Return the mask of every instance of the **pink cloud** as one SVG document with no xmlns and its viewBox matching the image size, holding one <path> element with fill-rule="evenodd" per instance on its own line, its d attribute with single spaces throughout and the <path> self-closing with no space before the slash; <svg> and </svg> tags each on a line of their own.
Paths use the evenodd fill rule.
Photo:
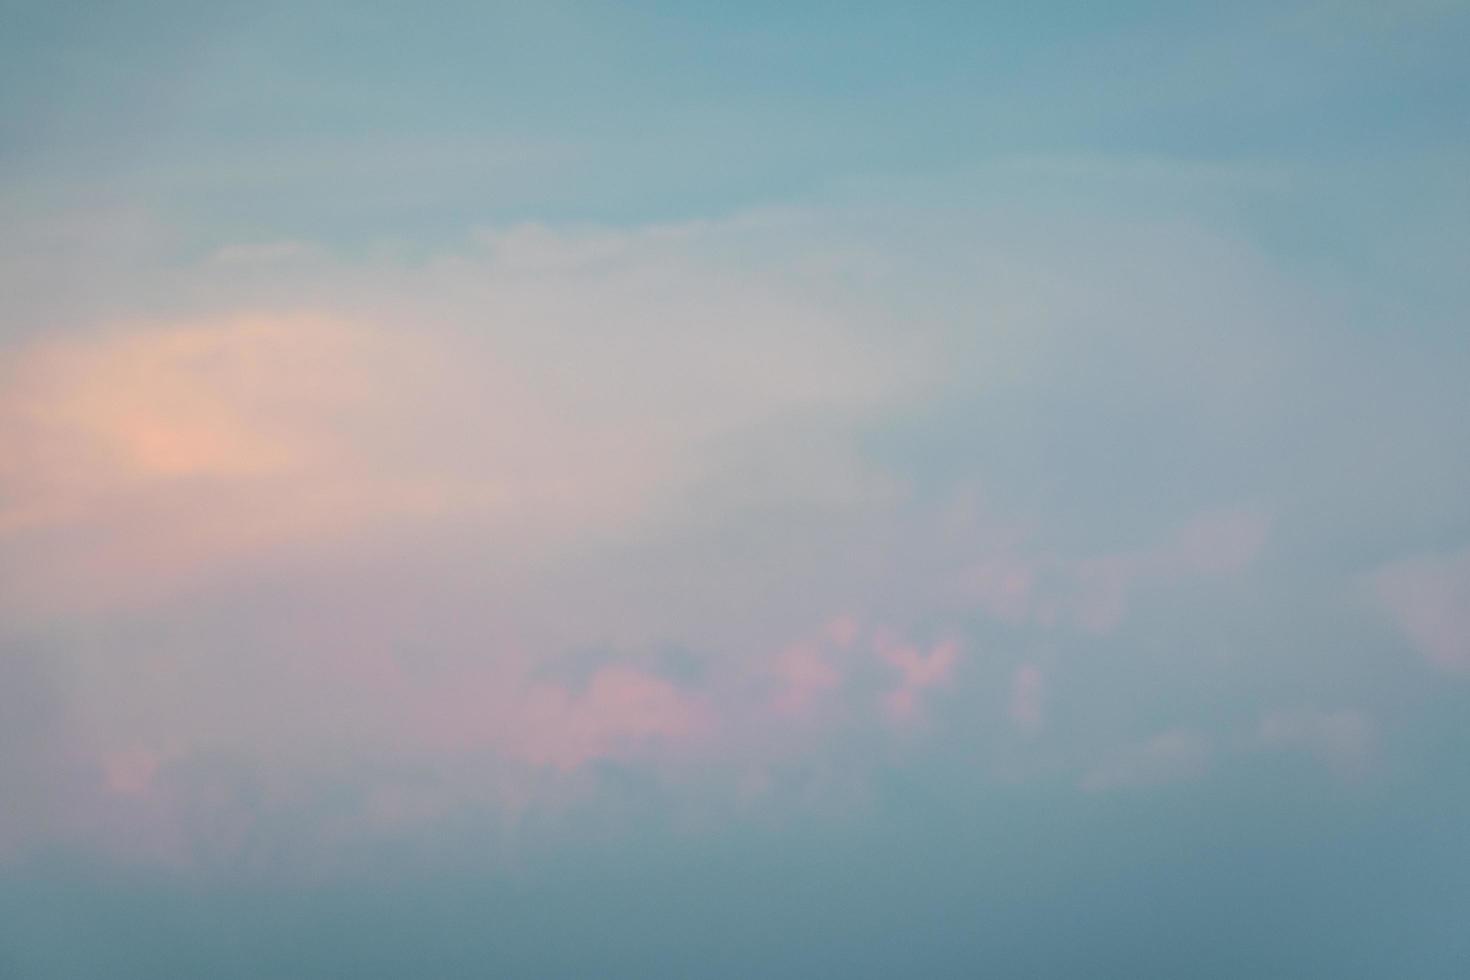
<svg viewBox="0 0 1470 980">
<path fill-rule="evenodd" d="M 1011 541 L 1004 549 L 964 568 L 955 579 L 960 596 L 1004 624 L 1050 627 L 1067 623 L 1089 633 L 1104 634 L 1116 630 L 1126 617 L 1131 596 L 1140 586 L 1165 585 L 1184 577 L 1225 575 L 1241 572 L 1257 559 L 1267 538 L 1268 522 L 1261 516 L 1245 509 L 1203 512 L 1151 547 L 1083 557 L 1026 553 Z"/>
<path fill-rule="evenodd" d="M 883 702 L 886 713 L 895 722 L 908 722 L 917 719 L 924 692 L 947 683 L 960 649 L 955 641 L 943 641 L 931 647 L 926 655 L 918 647 L 896 639 L 885 633 L 880 633 L 874 642 L 877 655 L 900 673 L 899 684 L 884 695 Z"/>
<path fill-rule="evenodd" d="M 775 669 L 781 683 L 774 702 L 778 713 L 791 717 L 806 716 L 821 697 L 839 687 L 842 682 L 842 675 L 835 665 L 817 649 L 808 644 L 797 644 L 788 649 L 779 659 Z"/>
<path fill-rule="evenodd" d="M 843 672 L 838 663 L 857 643 L 862 631 L 857 619 L 847 614 L 830 619 L 812 635 L 788 645 L 775 660 L 770 669 L 777 679 L 778 687 L 770 703 L 777 713 L 788 718 L 809 717 L 820 703 L 843 685 Z"/>
<path fill-rule="evenodd" d="M 1442 669 L 1459 672 L 1470 671 L 1470 548 L 1450 555 L 1414 557 L 1384 566 L 1371 577 L 1370 584 L 1378 603 L 1391 615 L 1398 626 L 1425 657 Z"/>
<path fill-rule="evenodd" d="M 524 658 L 510 656 L 479 663 L 461 663 L 420 679 L 378 666 L 358 677 L 362 690 L 375 696 L 379 711 L 398 722 L 387 730 L 392 741 L 402 749 L 427 752 L 435 756 L 485 752 L 532 767 L 571 772 L 597 760 L 635 756 L 668 744 L 693 739 L 715 728 L 715 711 L 704 697 L 685 691 L 665 678 L 631 666 L 614 663 L 596 670 L 583 685 L 576 686 L 534 679 Z"/>
<path fill-rule="evenodd" d="M 146 794 L 152 787 L 160 766 L 160 757 L 149 749 L 135 747 L 130 749 L 108 753 L 102 758 L 102 767 L 106 786 L 109 791 L 120 796 L 137 797 Z"/>
<path fill-rule="evenodd" d="M 667 680 L 632 668 L 613 666 L 598 671 L 580 695 L 556 685 L 535 685 L 527 692 L 523 730 L 515 740 L 515 753 L 527 762 L 568 771 L 600 758 L 608 758 L 655 741 L 685 739 L 707 730 L 713 720 L 707 709 Z"/>
<path fill-rule="evenodd" d="M 303 760 L 261 753 L 261 746 L 247 743 L 222 752 L 202 744 L 169 756 L 141 745 L 94 753 L 91 784 L 81 784 L 69 799 L 52 801 L 57 814 L 46 827 L 25 830 L 23 843 L 60 840 L 101 849 L 114 858 L 202 871 L 257 859 L 252 844 L 271 832 L 273 813 L 306 814 L 289 822 L 290 846 L 307 848 L 408 831 L 484 804 L 511 821 L 533 795 L 542 805 L 557 798 L 546 777 L 568 777 L 600 760 L 656 760 L 675 756 L 716 730 L 718 718 L 706 700 L 653 673 L 626 665 L 610 664 L 575 686 L 530 679 L 516 660 L 477 667 L 462 665 L 424 678 L 397 667 L 338 677 L 375 720 L 374 731 L 359 727 L 351 733 L 356 752 L 375 763 L 355 776 L 363 796 L 355 811 L 330 808 L 314 813 L 312 776 L 319 747 L 306 749 Z M 0 819 L 0 836 L 15 830 Z M 375 766 L 388 766 L 388 776 L 375 775 Z"/>
<path fill-rule="evenodd" d="M 855 617 L 843 615 L 829 621 L 823 631 L 825 640 L 837 648 L 843 650 L 851 648 L 857 640 L 860 633 L 860 627 Z"/>
<path fill-rule="evenodd" d="M 838 428 L 899 390 L 890 365 L 839 327 L 773 297 L 766 317 L 722 313 L 742 329 L 711 328 L 698 337 L 670 325 L 690 318 L 653 316 L 621 291 L 586 304 L 549 285 L 510 304 L 501 293 L 464 295 L 452 310 L 396 307 L 366 316 L 263 312 L 134 323 L 82 331 L 0 350 L 0 607 L 6 615 L 49 616 L 152 605 L 255 564 L 277 567 L 302 555 L 348 555 L 394 538 L 426 543 L 447 527 L 493 541 L 499 551 L 590 549 L 588 542 L 679 506 L 688 487 L 705 484 L 727 460 L 711 447 L 797 407 L 828 414 Z M 876 476 L 844 442 L 820 457 L 762 443 L 751 448 L 770 477 L 744 487 L 741 493 L 812 496 L 841 507 L 882 492 Z M 707 320 L 709 296 L 691 288 L 685 300 Z"/>
</svg>

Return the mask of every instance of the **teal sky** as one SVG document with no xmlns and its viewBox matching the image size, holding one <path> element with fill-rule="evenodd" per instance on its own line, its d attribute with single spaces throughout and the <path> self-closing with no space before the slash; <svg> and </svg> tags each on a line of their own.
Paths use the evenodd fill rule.
<svg viewBox="0 0 1470 980">
<path fill-rule="evenodd" d="M 0 978 L 224 977 L 1463 977 L 1470 966 L 1470 177 L 1470 5 L 1452 1 L 1197 4 L 0 3 Z"/>
</svg>

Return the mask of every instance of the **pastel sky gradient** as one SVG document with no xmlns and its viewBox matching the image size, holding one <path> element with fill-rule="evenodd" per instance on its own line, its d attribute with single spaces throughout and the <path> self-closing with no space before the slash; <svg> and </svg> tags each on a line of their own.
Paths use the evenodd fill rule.
<svg viewBox="0 0 1470 980">
<path fill-rule="evenodd" d="M 741 3 L 0 3 L 0 978 L 635 977 L 1466 977 L 1470 966 L 1470 7 L 1462 0 L 997 4 Z"/>
</svg>

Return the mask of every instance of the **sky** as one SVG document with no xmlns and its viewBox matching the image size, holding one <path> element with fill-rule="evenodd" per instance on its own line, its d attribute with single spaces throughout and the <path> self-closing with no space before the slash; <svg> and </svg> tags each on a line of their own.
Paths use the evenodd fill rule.
<svg viewBox="0 0 1470 980">
<path fill-rule="evenodd" d="M 670 3 L 0 2 L 0 978 L 638 977 L 1462 978 L 1470 968 L 1470 9 L 1462 0 L 1187 3 Z"/>
</svg>

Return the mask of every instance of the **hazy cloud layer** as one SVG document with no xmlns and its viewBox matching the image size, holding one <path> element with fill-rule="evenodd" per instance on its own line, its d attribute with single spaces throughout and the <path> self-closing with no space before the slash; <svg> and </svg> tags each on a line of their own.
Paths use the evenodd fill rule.
<svg viewBox="0 0 1470 980">
<path fill-rule="evenodd" d="M 1285 608 L 1303 574 L 1356 604 L 1358 565 L 1320 557 L 1337 530 L 1311 503 L 1344 464 L 1320 416 L 1359 372 L 1401 371 L 1407 393 L 1413 368 L 1374 361 L 1368 336 L 1339 343 L 1305 283 L 1267 274 L 1247 243 L 1194 221 L 1141 229 L 1094 209 L 1057 228 L 1045 209 L 1004 205 L 1001 227 L 957 228 L 915 204 L 906 209 L 824 206 L 634 231 L 514 227 L 425 259 L 347 259 L 315 245 L 235 246 L 151 274 L 194 299 L 61 331 L 25 330 L 5 350 L 5 603 L 12 621 L 64 660 L 77 759 L 42 781 L 44 798 L 87 776 L 112 847 L 144 837 L 174 861 L 199 860 L 193 776 L 225 756 L 277 788 L 239 820 L 251 825 L 285 805 L 314 841 L 345 819 L 360 832 L 405 832 L 487 806 L 496 821 L 567 796 L 548 788 L 603 762 L 652 768 L 665 792 L 738 802 L 770 795 L 793 764 L 851 784 L 872 740 L 906 756 L 913 740 L 962 741 L 997 774 L 1021 764 L 1046 781 L 1070 769 L 1082 790 L 1122 790 L 1205 773 L 1211 742 L 1247 745 L 1252 722 L 1166 713 L 1152 733 L 1107 717 L 1135 697 L 1163 707 L 1211 628 L 1158 620 L 1183 599 L 1208 623 L 1218 602 Z M 1373 574 L 1373 595 L 1435 663 L 1455 668 L 1454 565 L 1409 559 Z M 1343 774 L 1363 769 L 1369 737 L 1356 709 L 1313 714 L 1255 699 L 1261 749 L 1302 750 Z M 312 771 L 346 783 L 358 803 L 331 817 L 297 789 Z M 1348 503 L 1367 547 L 1395 532 L 1396 513 Z M 1381 405 L 1380 417 L 1436 426 L 1410 403 Z M 1207 658 L 1197 670 L 1250 673 L 1251 652 L 1237 666 Z M 1130 648 L 1183 643 L 1164 663 Z M 1307 369 L 1324 358 L 1341 366 L 1331 379 Z"/>
<path fill-rule="evenodd" d="M 366 7 L 313 3 L 15 9 L 0 32 L 0 976 L 931 976 L 1458 976 L 1463 973 L 1470 674 L 1470 279 L 1467 9 L 1455 2 L 1238 4 L 1226 10 L 1064 3 L 1054 9 L 635 5 L 623 12 L 575 2 Z"/>
</svg>

